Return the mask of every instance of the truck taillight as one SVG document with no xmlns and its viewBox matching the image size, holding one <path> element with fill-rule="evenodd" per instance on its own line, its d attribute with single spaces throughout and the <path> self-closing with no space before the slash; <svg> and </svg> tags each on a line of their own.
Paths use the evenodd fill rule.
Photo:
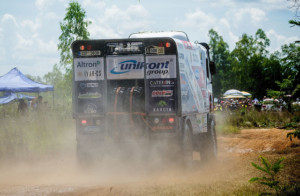
<svg viewBox="0 0 300 196">
<path fill-rule="evenodd" d="M 153 119 L 153 123 L 156 124 L 169 124 L 167 123 L 172 124 L 175 122 L 175 118 L 173 117 L 156 117 Z"/>
<path fill-rule="evenodd" d="M 81 120 L 81 124 L 84 125 L 88 124 L 87 123 L 87 120 L 83 120 L 85 119 Z"/>
<path fill-rule="evenodd" d="M 87 50 L 91 50 L 92 48 L 92 46 L 91 45 L 87 45 Z"/>
<path fill-rule="evenodd" d="M 167 48 L 171 47 L 171 43 L 170 42 L 166 42 L 165 44 L 166 48 Z"/>
<path fill-rule="evenodd" d="M 173 117 L 169 117 L 168 122 L 171 124 L 175 122 L 175 119 Z"/>
<path fill-rule="evenodd" d="M 169 42 L 164 42 L 166 43 L 160 42 L 157 44 L 157 46 L 162 47 L 166 47 L 167 48 L 171 47 L 171 43 Z"/>
<path fill-rule="evenodd" d="M 80 49 L 81 51 L 85 50 L 85 46 L 84 45 L 80 45 Z"/>
</svg>

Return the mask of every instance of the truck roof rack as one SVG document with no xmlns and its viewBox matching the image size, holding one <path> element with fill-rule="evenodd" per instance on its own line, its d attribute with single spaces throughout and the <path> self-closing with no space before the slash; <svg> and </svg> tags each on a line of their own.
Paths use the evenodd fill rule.
<svg viewBox="0 0 300 196">
<path fill-rule="evenodd" d="M 189 39 L 186 33 L 182 31 L 173 31 L 169 32 L 143 32 L 133 33 L 129 35 L 129 38 L 145 38 L 162 37 L 169 37 L 181 40 L 188 41 L 189 41 Z"/>
</svg>

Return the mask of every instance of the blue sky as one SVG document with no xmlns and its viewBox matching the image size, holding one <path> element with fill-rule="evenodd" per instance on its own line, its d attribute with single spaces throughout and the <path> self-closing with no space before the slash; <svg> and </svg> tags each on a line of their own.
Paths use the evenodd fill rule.
<svg viewBox="0 0 300 196">
<path fill-rule="evenodd" d="M 300 27 L 292 27 L 287 22 L 295 17 L 295 10 L 291 8 L 291 2 L 287 0 L 140 0 L 94 0 L 79 0 L 79 2 L 85 10 L 87 18 L 93 22 L 88 29 L 91 34 L 91 38 L 97 39 L 116 38 L 124 38 L 133 32 L 150 31 L 165 31 L 176 30 L 185 31 L 188 35 L 191 41 L 208 42 L 208 31 L 212 28 L 218 32 L 229 45 L 231 50 L 235 47 L 235 43 L 239 40 L 243 33 L 254 36 L 256 31 L 260 28 L 264 30 L 271 42 L 269 51 L 273 52 L 280 49 L 283 44 L 288 44 L 296 40 L 300 40 Z M 52 70 L 54 64 L 59 62 L 59 51 L 57 50 L 58 38 L 61 32 L 58 24 L 63 20 L 69 0 L 1 0 L 0 5 L 0 75 L 7 73 L 11 68 L 18 67 L 23 73 L 35 76 L 42 76 Z"/>
</svg>

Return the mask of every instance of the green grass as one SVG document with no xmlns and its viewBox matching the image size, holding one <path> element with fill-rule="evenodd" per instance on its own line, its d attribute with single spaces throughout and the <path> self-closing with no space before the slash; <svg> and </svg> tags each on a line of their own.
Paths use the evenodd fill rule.
<svg viewBox="0 0 300 196">
<path fill-rule="evenodd" d="M 31 110 L 23 115 L 17 112 L 16 107 L 14 111 L 13 108 L 16 106 L 13 104 L 6 107 L 6 112 L 5 116 L 2 115 L 0 119 L 0 159 L 7 160 L 28 160 L 50 156 L 57 155 L 67 150 L 71 150 L 74 148 L 75 140 L 75 125 L 74 121 L 70 115 L 70 112 L 64 108 L 55 108 L 54 110 L 50 108 L 43 108 L 39 111 Z"/>
</svg>

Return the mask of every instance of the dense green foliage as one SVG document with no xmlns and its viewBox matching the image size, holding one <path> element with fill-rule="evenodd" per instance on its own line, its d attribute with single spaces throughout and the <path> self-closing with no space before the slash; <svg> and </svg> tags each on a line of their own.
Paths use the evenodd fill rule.
<svg viewBox="0 0 300 196">
<path fill-rule="evenodd" d="M 280 52 L 278 51 L 271 54 L 267 49 L 270 45 L 270 41 L 262 29 L 258 29 L 254 37 L 246 34 L 243 34 L 241 38 L 236 44 L 235 48 L 230 53 L 228 45 L 218 33 L 212 29 L 209 31 L 211 54 L 212 52 L 212 59 L 215 63 L 217 68 L 217 73 L 214 77 L 213 89 L 215 97 L 222 97 L 222 94 L 227 90 L 232 88 L 247 91 L 252 93 L 253 97 L 262 98 L 267 95 L 268 92 L 273 95 L 281 96 L 287 94 L 293 94 L 295 98 L 299 96 L 299 91 L 295 91 L 300 82 L 300 65 L 300 45 L 296 43 L 292 43 L 288 45 L 283 45 Z"/>
</svg>

